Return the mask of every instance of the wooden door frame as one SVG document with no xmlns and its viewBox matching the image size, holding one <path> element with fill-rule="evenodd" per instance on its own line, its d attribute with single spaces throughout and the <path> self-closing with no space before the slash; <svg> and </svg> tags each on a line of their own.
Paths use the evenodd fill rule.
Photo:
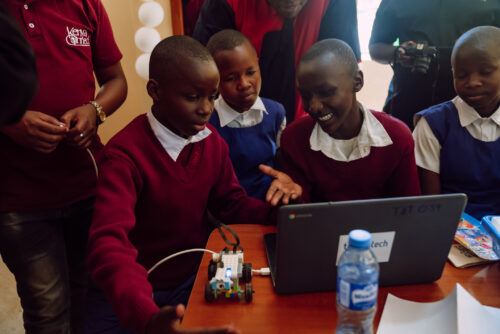
<svg viewBox="0 0 500 334">
<path fill-rule="evenodd" d="M 182 0 L 170 0 L 172 24 L 172 29 L 173 35 L 183 35 L 184 33 L 183 22 L 183 15 Z"/>
</svg>

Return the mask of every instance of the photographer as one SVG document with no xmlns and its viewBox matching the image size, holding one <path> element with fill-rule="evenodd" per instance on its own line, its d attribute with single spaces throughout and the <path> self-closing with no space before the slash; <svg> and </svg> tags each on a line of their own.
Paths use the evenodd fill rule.
<svg viewBox="0 0 500 334">
<path fill-rule="evenodd" d="M 400 119 L 413 129 L 413 115 L 417 112 L 433 105 L 449 100 L 455 96 L 450 60 L 452 46 L 457 38 L 466 31 L 476 26 L 483 25 L 500 26 L 500 1 L 437 0 L 382 0 L 377 12 L 373 27 L 369 48 L 372 59 L 383 64 L 391 64 L 394 71 L 394 76 L 389 89 L 384 111 Z M 400 42 L 398 46 L 393 45 L 396 41 Z"/>
</svg>

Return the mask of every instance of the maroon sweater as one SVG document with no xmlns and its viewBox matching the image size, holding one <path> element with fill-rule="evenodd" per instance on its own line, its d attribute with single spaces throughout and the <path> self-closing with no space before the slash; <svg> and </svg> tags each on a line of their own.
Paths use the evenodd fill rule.
<svg viewBox="0 0 500 334">
<path fill-rule="evenodd" d="M 210 226 L 206 213 L 208 208 L 213 215 L 226 223 L 262 223 L 271 221 L 271 207 L 264 202 L 248 197 L 238 182 L 229 159 L 227 145 L 214 129 L 206 139 L 185 147 L 176 162 L 171 159 L 155 136 L 145 115 L 141 115 L 111 139 L 104 151 L 99 164 L 100 172 L 94 216 L 89 238 L 89 264 L 93 277 L 102 288 L 121 322 L 128 329 L 137 333 L 144 333 L 145 327 L 150 318 L 158 309 L 152 298 L 152 290 L 173 288 L 181 284 L 196 272 L 202 253 L 181 255 L 159 266 L 148 279 L 146 271 L 162 258 L 179 251 L 191 248 L 204 248 L 210 231 Z"/>
<path fill-rule="evenodd" d="M 341 201 L 376 198 L 421 195 L 414 155 L 414 142 L 410 131 L 404 123 L 384 113 L 371 111 L 382 124 L 393 141 L 392 145 L 381 147 L 372 147 L 369 156 L 354 161 L 344 162 L 334 160 L 326 156 L 321 151 L 314 151 L 310 149 L 309 139 L 315 123 L 311 117 L 305 117 L 294 122 L 286 128 L 281 137 L 282 169 L 292 177 L 294 181 L 303 187 L 303 201 L 308 202 Z"/>
</svg>

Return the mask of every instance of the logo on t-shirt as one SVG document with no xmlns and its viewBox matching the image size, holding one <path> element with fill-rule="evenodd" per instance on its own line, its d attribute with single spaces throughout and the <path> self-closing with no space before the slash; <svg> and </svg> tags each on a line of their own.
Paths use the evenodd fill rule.
<svg viewBox="0 0 500 334">
<path fill-rule="evenodd" d="M 69 28 L 68 25 L 66 28 L 67 32 L 66 41 L 68 45 L 75 46 L 90 46 L 90 35 L 87 30 L 83 29 L 78 29 L 74 27 Z"/>
</svg>

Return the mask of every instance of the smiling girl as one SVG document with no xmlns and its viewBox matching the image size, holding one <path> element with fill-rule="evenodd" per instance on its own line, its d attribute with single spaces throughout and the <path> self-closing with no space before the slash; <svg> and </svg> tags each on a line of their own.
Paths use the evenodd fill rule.
<svg viewBox="0 0 500 334">
<path fill-rule="evenodd" d="M 402 122 L 384 113 L 369 110 L 356 99 L 356 94 L 363 86 L 363 75 L 359 68 L 352 49 L 344 42 L 334 39 L 327 39 L 313 45 L 302 58 L 297 68 L 297 85 L 305 111 L 311 116 L 296 120 L 285 129 L 281 138 L 281 153 L 283 171 L 303 187 L 303 201 L 308 202 L 319 202 L 420 195 L 420 190 L 414 156 L 414 144 L 409 128 Z"/>
</svg>

